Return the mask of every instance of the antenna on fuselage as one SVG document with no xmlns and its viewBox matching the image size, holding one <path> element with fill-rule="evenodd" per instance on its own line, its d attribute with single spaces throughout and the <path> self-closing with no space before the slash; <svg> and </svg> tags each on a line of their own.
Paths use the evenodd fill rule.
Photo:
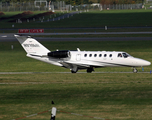
<svg viewBox="0 0 152 120">
<path fill-rule="evenodd" d="M 77 51 L 80 51 L 79 47 L 78 49 L 77 47 Z"/>
</svg>

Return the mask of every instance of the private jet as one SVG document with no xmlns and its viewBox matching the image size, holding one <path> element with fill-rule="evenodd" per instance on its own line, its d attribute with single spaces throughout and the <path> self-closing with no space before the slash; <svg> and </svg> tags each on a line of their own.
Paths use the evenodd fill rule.
<svg viewBox="0 0 152 120">
<path fill-rule="evenodd" d="M 84 69 L 86 69 L 87 73 L 92 73 L 90 72 L 94 71 L 94 68 L 107 67 L 132 67 L 134 73 L 137 73 L 139 71 L 135 68 L 138 67 L 148 66 L 152 64 L 148 61 L 138 58 L 136 58 L 132 56 L 125 52 L 119 51 L 81 51 L 78 47 L 76 51 L 66 50 L 61 50 L 51 51 L 49 50 L 36 40 L 30 36 L 29 35 L 21 34 L 16 34 L 14 35 L 20 43 L 21 45 L 27 53 L 27 57 L 28 57 L 45 62 L 51 64 L 62 67 L 67 68 L 71 70 L 71 73 L 75 73 L 79 70 Z"/>
</svg>

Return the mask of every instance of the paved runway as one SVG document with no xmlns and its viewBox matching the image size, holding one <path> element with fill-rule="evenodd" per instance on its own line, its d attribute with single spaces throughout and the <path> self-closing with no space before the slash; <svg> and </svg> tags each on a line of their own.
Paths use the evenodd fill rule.
<svg viewBox="0 0 152 120">
<path fill-rule="evenodd" d="M 150 37 L 107 37 L 93 38 L 46 38 L 38 37 L 34 37 L 36 40 L 41 41 L 136 41 L 145 40 L 143 41 L 149 40 L 147 41 L 152 40 L 152 38 Z M 0 42 L 4 42 L 17 41 L 17 39 L 15 38 L 0 38 Z"/>
<path fill-rule="evenodd" d="M 35 36 L 34 38 L 40 41 L 46 41 L 44 40 L 49 41 L 83 41 L 81 40 L 90 41 L 109 41 L 118 40 L 116 41 L 125 40 L 152 40 L 151 37 L 106 37 L 90 38 L 91 37 L 87 38 L 58 38 L 54 37 L 56 38 L 42 37 L 37 37 Z M 62 35 L 106 35 L 110 34 L 108 35 L 115 34 L 119 35 L 122 34 L 152 34 L 152 32 L 88 32 L 84 33 L 80 32 L 82 33 L 30 33 L 31 36 L 38 35 L 42 35 L 46 36 L 51 35 L 57 35 L 55 36 Z M 0 41 L 14 41 L 17 39 L 14 36 L 14 34 L 17 34 L 15 33 L 0 33 Z"/>
<path fill-rule="evenodd" d="M 87 38 L 59 38 L 55 37 L 55 38 L 50 37 L 52 38 L 48 37 L 35 37 L 37 36 L 33 37 L 39 41 L 130 41 L 137 40 L 135 41 L 140 40 L 152 40 L 152 38 L 150 37 L 97 37 L 89 38 L 91 37 Z M 152 32 L 95 32 L 97 33 L 93 32 L 88 32 L 90 33 L 57 33 L 59 34 L 55 33 L 49 33 L 31 34 L 32 35 L 47 35 L 45 36 L 50 35 L 64 35 L 62 34 L 66 35 L 64 34 L 68 35 L 73 34 L 71 35 L 76 34 L 78 35 L 83 34 L 104 34 L 102 35 L 107 34 L 151 34 Z M 9 41 L 17 41 L 17 40 L 14 36 L 15 33 L 0 33 L 0 42 L 4 41 L 8 42 Z"/>
</svg>

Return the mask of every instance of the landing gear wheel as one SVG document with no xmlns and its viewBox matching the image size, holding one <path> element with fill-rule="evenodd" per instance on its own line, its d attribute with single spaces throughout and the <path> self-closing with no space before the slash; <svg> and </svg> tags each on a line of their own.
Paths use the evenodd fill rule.
<svg viewBox="0 0 152 120">
<path fill-rule="evenodd" d="M 71 70 L 71 73 L 76 73 L 76 71 Z"/>
<path fill-rule="evenodd" d="M 93 73 L 91 72 L 95 70 L 92 68 L 88 68 L 87 71 L 87 73 Z"/>
<path fill-rule="evenodd" d="M 74 66 L 71 70 L 70 68 L 71 72 L 72 73 L 77 73 L 78 69 L 77 66 Z"/>
<path fill-rule="evenodd" d="M 137 73 L 139 71 L 135 68 L 133 68 L 133 73 Z"/>
<path fill-rule="evenodd" d="M 71 70 L 71 73 L 77 73 L 77 71 Z"/>
</svg>

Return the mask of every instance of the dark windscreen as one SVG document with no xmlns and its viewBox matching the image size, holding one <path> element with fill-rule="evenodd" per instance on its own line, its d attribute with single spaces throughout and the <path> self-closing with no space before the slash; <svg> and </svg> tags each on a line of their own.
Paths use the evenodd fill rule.
<svg viewBox="0 0 152 120">
<path fill-rule="evenodd" d="M 126 53 L 122 53 L 124 58 L 126 58 L 130 56 L 130 55 Z"/>
</svg>

